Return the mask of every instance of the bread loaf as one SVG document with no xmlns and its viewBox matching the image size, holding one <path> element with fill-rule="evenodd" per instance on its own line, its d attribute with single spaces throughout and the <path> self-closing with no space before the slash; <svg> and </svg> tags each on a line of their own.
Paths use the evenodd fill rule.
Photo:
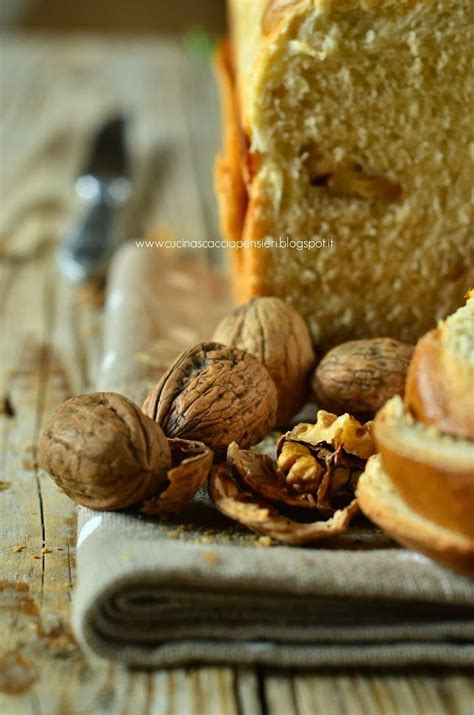
<svg viewBox="0 0 474 715">
<path fill-rule="evenodd" d="M 374 436 L 379 454 L 370 459 L 358 482 L 357 495 L 359 505 L 364 514 L 401 544 L 415 549 L 452 568 L 474 576 L 474 443 L 445 435 L 434 426 L 427 427 L 414 419 L 404 406 L 401 398 L 397 396 L 388 401 L 376 417 L 374 424 Z"/>
<path fill-rule="evenodd" d="M 474 575 L 474 303 L 474 291 L 469 291 L 465 305 L 420 339 L 416 346 L 409 368 L 404 401 L 399 395 L 388 400 L 375 417 L 373 432 L 379 456 L 368 464 L 359 482 L 358 495 L 360 506 L 366 515 L 400 542 L 417 549 L 452 567 Z"/>
<path fill-rule="evenodd" d="M 412 510 L 445 528 L 455 531 L 474 541 L 474 442 L 455 438 L 444 434 L 434 426 L 428 427 L 414 419 L 404 406 L 400 396 L 391 399 L 377 414 L 373 427 L 376 444 L 382 459 L 383 466 L 401 497 Z"/>
<path fill-rule="evenodd" d="M 237 299 L 244 301 L 255 295 L 276 295 L 292 303 L 308 322 L 314 342 L 326 348 L 348 339 L 384 335 L 413 343 L 437 321 L 458 307 L 473 278 L 474 241 L 470 230 L 473 139 L 470 18 L 471 2 L 464 0 L 229 0 L 232 45 L 221 49 L 218 62 L 224 95 L 226 136 L 223 154 L 216 167 L 223 231 L 228 240 L 245 242 L 235 253 L 234 274 Z M 290 240 L 294 248 L 277 248 Z M 312 250 L 303 246 L 312 240 Z"/>
<path fill-rule="evenodd" d="M 431 331 L 421 338 L 416 347 L 408 370 L 405 402 L 411 413 L 423 423 L 436 425 L 443 432 L 474 441 L 474 291 L 470 291 L 465 305 L 438 325 L 437 329 Z"/>
<path fill-rule="evenodd" d="M 358 481 L 357 494 L 359 506 L 368 517 L 401 544 L 421 552 L 447 566 L 468 575 L 474 575 L 474 540 L 458 532 L 441 526 L 435 521 L 414 511 L 402 498 L 385 468 L 379 454 L 369 458 L 365 471 Z"/>
</svg>

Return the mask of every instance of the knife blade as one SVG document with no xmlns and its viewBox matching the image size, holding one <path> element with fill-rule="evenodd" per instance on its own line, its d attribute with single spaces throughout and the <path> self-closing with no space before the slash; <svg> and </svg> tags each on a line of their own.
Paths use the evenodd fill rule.
<svg viewBox="0 0 474 715">
<path fill-rule="evenodd" d="M 117 116 L 110 119 L 100 127 L 91 144 L 88 159 L 75 183 L 75 191 L 81 207 L 78 217 L 67 230 L 59 248 L 57 258 L 60 271 L 70 282 L 79 283 L 94 279 L 102 278 L 105 274 L 112 255 L 125 238 L 121 218 L 122 209 L 128 200 L 132 189 L 126 139 L 126 119 L 122 116 Z"/>
</svg>

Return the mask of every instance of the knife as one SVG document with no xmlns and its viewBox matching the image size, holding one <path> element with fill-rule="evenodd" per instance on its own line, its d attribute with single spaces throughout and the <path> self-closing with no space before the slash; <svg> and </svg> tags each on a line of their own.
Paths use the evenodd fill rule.
<svg viewBox="0 0 474 715">
<path fill-rule="evenodd" d="M 130 169 L 126 143 L 126 121 L 124 116 L 116 116 L 105 123 L 99 130 L 91 145 L 88 160 L 75 183 L 75 191 L 82 207 L 79 217 L 68 229 L 59 248 L 57 258 L 60 271 L 70 282 L 79 283 L 104 277 L 112 254 L 125 239 L 121 218 L 121 210 L 128 200 L 131 193 Z"/>
</svg>

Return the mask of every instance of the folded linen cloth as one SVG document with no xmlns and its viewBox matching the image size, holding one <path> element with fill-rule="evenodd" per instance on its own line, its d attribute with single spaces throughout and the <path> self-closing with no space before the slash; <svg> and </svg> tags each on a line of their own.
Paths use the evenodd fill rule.
<svg viewBox="0 0 474 715">
<path fill-rule="evenodd" d="M 451 667 L 474 666 L 474 581 L 448 571 L 420 555 L 397 547 L 377 529 L 355 528 L 322 548 L 264 547 L 268 542 L 232 523 L 215 510 L 205 491 L 177 518 L 164 524 L 135 512 L 105 513 L 79 508 L 77 561 L 78 577 L 73 606 L 73 625 L 80 642 L 93 653 L 133 665 L 160 667 L 196 662 L 254 663 L 294 667 L 405 666 L 409 664 L 435 664 Z M 204 268 L 190 268 L 152 252 L 125 247 L 115 261 L 106 308 L 105 354 L 99 389 L 118 389 L 139 403 L 165 366 L 158 358 L 193 334 L 195 342 L 209 336 L 218 314 L 227 310 L 226 288 Z"/>
<path fill-rule="evenodd" d="M 468 579 L 446 571 L 423 556 L 400 549 L 308 549 L 280 546 L 261 548 L 256 537 L 241 537 L 215 525 L 212 537 L 207 529 L 178 529 L 130 514 L 98 513 L 81 507 L 79 515 L 78 548 L 78 582 L 74 603 L 74 627 L 84 645 L 98 654 L 139 666 L 167 666 L 193 662 L 261 663 L 276 666 L 402 666 L 412 663 L 437 664 L 452 667 L 474 665 L 474 584 Z M 209 505 L 198 500 L 194 503 L 194 523 L 213 524 Z"/>
</svg>

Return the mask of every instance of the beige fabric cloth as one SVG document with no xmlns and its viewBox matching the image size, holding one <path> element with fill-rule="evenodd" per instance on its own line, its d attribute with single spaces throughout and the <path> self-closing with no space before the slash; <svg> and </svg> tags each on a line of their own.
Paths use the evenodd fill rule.
<svg viewBox="0 0 474 715">
<path fill-rule="evenodd" d="M 168 666 L 192 662 L 263 663 L 275 666 L 322 667 L 370 666 L 376 667 L 433 664 L 455 667 L 474 665 L 474 582 L 441 568 L 423 556 L 398 548 L 377 530 L 359 527 L 323 548 L 263 547 L 257 536 L 235 526 L 215 510 L 204 492 L 175 521 L 161 524 L 136 513 L 102 513 L 80 508 L 77 553 L 78 581 L 74 596 L 73 617 L 75 632 L 85 647 L 100 655 L 139 666 Z M 210 336 L 217 320 L 229 307 L 228 291 L 224 283 L 203 266 L 193 266 L 158 253 L 125 246 L 117 256 L 112 272 L 106 308 L 105 352 L 99 388 L 120 390 L 140 403 L 150 385 L 159 377 L 174 346 L 191 338 L 196 342 Z"/>
<path fill-rule="evenodd" d="M 451 667 L 474 666 L 474 582 L 449 572 L 420 555 L 400 549 L 348 550 L 308 549 L 279 546 L 261 549 L 252 537 L 242 543 L 236 534 L 225 544 L 225 527 L 218 538 L 220 523 L 203 499 L 193 505 L 193 522 L 215 529 L 211 538 L 196 530 L 178 531 L 171 525 L 161 525 L 130 514 L 99 513 L 81 508 L 79 513 L 78 564 L 78 584 L 74 599 L 74 628 L 82 643 L 97 654 L 141 666 L 168 666 L 194 662 L 258 663 L 276 666 L 321 667 L 371 666 L 375 667 L 435 664 Z"/>
</svg>

